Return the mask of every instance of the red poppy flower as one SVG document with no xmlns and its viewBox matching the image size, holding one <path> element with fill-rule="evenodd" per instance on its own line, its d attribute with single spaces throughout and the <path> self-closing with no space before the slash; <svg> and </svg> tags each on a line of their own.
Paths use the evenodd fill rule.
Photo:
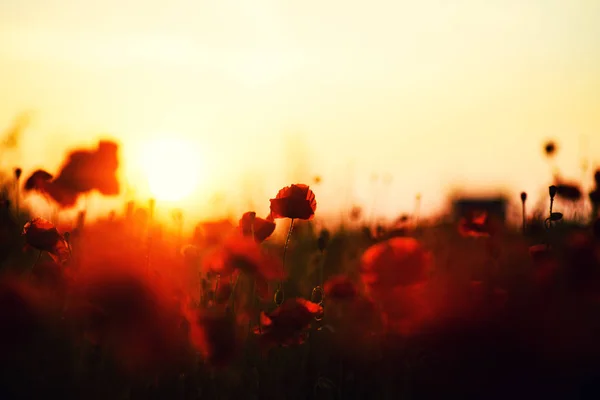
<svg viewBox="0 0 600 400">
<path fill-rule="evenodd" d="M 358 295 L 358 291 L 355 284 L 346 276 L 342 275 L 331 278 L 326 282 L 324 287 L 325 293 L 327 298 L 338 300 L 349 300 L 353 299 Z"/>
<path fill-rule="evenodd" d="M 231 275 L 235 270 L 239 270 L 251 275 L 267 281 L 283 279 L 284 274 L 281 262 L 278 258 L 266 254 L 257 242 L 251 238 L 243 236 L 235 233 L 225 240 L 221 247 L 215 250 L 204 258 L 202 265 L 204 271 L 216 273 L 226 276 Z"/>
<path fill-rule="evenodd" d="M 43 218 L 37 217 L 26 223 L 23 230 L 27 245 L 41 251 L 45 251 L 49 253 L 55 261 L 61 263 L 67 261 L 70 255 L 69 245 L 65 238 L 61 235 L 53 224 Z"/>
<path fill-rule="evenodd" d="M 423 282 L 427 279 L 431 256 L 421 245 L 416 239 L 407 237 L 396 237 L 379 243 L 372 246 L 365 251 L 361 259 L 361 278 L 369 290 L 375 291 L 402 286 L 407 286 Z"/>
<path fill-rule="evenodd" d="M 234 322 L 226 313 L 218 310 L 188 310 L 186 313 L 190 323 L 190 341 L 208 363 L 214 366 L 221 367 L 226 365 L 232 361 L 235 357 L 240 348 L 239 340 Z"/>
<path fill-rule="evenodd" d="M 317 205 L 313 191 L 307 185 L 301 184 L 294 184 L 280 190 L 275 199 L 270 199 L 270 210 L 274 218 L 287 218 L 308 220 L 313 218 Z"/>
<path fill-rule="evenodd" d="M 260 328 L 261 342 L 265 345 L 272 345 L 276 344 L 286 346 L 302 343 L 305 339 L 304 331 L 308 328 L 314 317 L 321 314 L 323 310 L 321 306 L 317 304 L 301 298 L 294 298 L 287 300 L 279 307 L 269 314 L 261 313 L 261 324 Z"/>
<path fill-rule="evenodd" d="M 35 190 L 50 197 L 63 208 L 73 207 L 81 194 L 96 190 L 104 195 L 110 196 L 119 194 L 119 184 L 117 179 L 118 159 L 118 146 L 115 142 L 100 141 L 96 150 L 79 150 L 71 152 L 54 180 L 52 175 L 42 170 L 35 171 L 26 181 L 24 190 Z"/>
<path fill-rule="evenodd" d="M 76 283 L 72 289 L 71 306 L 68 313 L 84 322 L 85 336 L 93 342 L 105 344 L 113 351 L 124 367 L 134 370 L 138 368 L 160 368 L 177 362 L 178 349 L 184 345 L 185 335 L 180 324 L 182 316 L 179 305 L 170 292 L 157 281 L 153 282 L 133 271 L 119 270 L 109 271 L 92 268 L 77 275 Z M 122 262 L 118 267 L 127 268 Z"/>
<path fill-rule="evenodd" d="M 276 228 L 276 225 L 273 220 L 258 218 L 254 212 L 245 212 L 239 222 L 239 228 L 244 236 L 252 236 L 252 232 L 254 232 L 254 239 L 260 243 L 270 237 Z"/>
<path fill-rule="evenodd" d="M 217 245 L 234 230 L 234 226 L 231 221 L 225 219 L 220 220 L 200 222 L 197 226 L 194 235 L 194 242 L 208 246 Z"/>
</svg>

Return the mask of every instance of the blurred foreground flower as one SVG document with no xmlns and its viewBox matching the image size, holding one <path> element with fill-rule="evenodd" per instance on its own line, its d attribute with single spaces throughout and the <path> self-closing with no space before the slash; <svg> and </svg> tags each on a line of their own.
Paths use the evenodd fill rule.
<svg viewBox="0 0 600 400">
<path fill-rule="evenodd" d="M 313 218 L 317 205 L 313 191 L 307 185 L 301 184 L 294 184 L 280 190 L 275 199 L 270 199 L 270 207 L 273 218 L 280 218 L 301 219 L 308 220 Z"/>
<path fill-rule="evenodd" d="M 294 298 L 287 300 L 280 306 L 268 315 L 262 312 L 260 319 L 260 327 L 255 332 L 260 334 L 261 342 L 264 346 L 276 345 L 289 346 L 303 343 L 306 338 L 306 331 L 314 318 L 322 313 L 323 309 L 320 305 L 311 302 L 302 298 Z"/>
<path fill-rule="evenodd" d="M 223 311 L 216 309 L 209 310 L 189 310 L 185 312 L 190 323 L 190 339 L 192 344 L 201 354 L 206 362 L 214 366 L 220 367 L 228 365 L 236 356 L 241 347 L 239 339 L 236 332 L 236 327 L 232 318 Z"/>
<path fill-rule="evenodd" d="M 56 177 L 43 170 L 36 170 L 26 181 L 24 187 L 25 191 L 37 191 L 50 197 L 62 208 L 69 208 L 75 205 L 80 195 L 96 190 L 107 197 L 119 194 L 119 184 L 117 178 L 117 170 L 119 165 L 118 156 L 118 146 L 115 142 L 107 141 L 100 141 L 96 149 L 92 150 L 78 150 L 71 152 Z"/>
<path fill-rule="evenodd" d="M 60 234 L 55 226 L 50 222 L 40 217 L 37 217 L 26 223 L 23 230 L 27 246 L 49 253 L 52 258 L 58 263 L 64 263 L 69 259 L 70 253 L 69 244 L 62 234 Z"/>
<path fill-rule="evenodd" d="M 270 237 L 276 228 L 277 227 L 270 214 L 267 219 L 260 218 L 253 212 L 245 212 L 239 222 L 239 228 L 244 236 L 250 236 L 254 235 L 255 240 L 260 243 Z"/>
</svg>

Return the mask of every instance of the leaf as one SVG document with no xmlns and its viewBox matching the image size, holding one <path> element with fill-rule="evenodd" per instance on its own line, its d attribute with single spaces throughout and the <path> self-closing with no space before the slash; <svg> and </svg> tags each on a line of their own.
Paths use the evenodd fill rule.
<svg viewBox="0 0 600 400">
<path fill-rule="evenodd" d="M 562 219 L 563 218 L 563 214 L 559 212 L 553 212 L 552 214 L 551 212 L 550 220 L 553 221 L 558 221 Z"/>
</svg>

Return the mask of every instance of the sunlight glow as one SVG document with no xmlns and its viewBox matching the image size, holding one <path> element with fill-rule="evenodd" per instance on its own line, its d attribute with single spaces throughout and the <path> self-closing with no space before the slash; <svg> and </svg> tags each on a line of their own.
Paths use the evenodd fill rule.
<svg viewBox="0 0 600 400">
<path fill-rule="evenodd" d="M 199 155 L 191 144 L 183 140 L 171 139 L 156 139 L 146 143 L 142 151 L 142 167 L 152 194 L 157 200 L 170 201 L 179 201 L 190 195 L 200 183 L 202 166 Z"/>
</svg>

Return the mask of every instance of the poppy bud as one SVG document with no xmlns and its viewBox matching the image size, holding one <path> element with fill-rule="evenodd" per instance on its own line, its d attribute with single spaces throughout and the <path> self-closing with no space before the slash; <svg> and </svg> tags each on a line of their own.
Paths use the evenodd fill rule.
<svg viewBox="0 0 600 400">
<path fill-rule="evenodd" d="M 549 194 L 552 200 L 555 196 L 557 192 L 557 187 L 555 185 L 551 185 L 549 188 Z"/>
<path fill-rule="evenodd" d="M 525 192 L 521 192 L 520 197 L 522 202 L 525 202 L 527 198 L 527 193 Z"/>
<path fill-rule="evenodd" d="M 15 177 L 18 181 L 19 180 L 22 174 L 22 169 L 20 168 L 16 168 L 14 171 Z"/>
<path fill-rule="evenodd" d="M 329 241 L 330 235 L 329 231 L 325 229 L 321 230 L 317 243 L 319 249 L 322 253 L 325 249 Z"/>
<path fill-rule="evenodd" d="M 554 155 L 557 149 L 557 148 L 556 144 L 552 141 L 550 141 L 546 143 L 544 147 L 544 150 L 547 156 L 550 157 Z"/>
</svg>

